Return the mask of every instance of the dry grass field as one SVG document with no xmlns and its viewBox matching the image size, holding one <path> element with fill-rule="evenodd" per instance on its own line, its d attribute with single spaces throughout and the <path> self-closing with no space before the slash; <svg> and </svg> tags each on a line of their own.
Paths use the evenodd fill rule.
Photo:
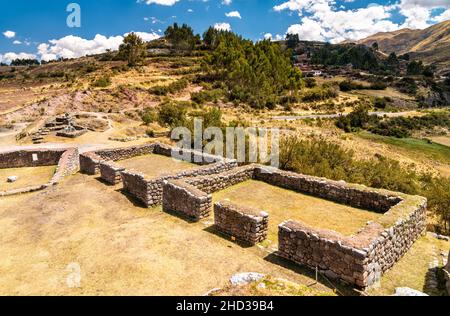
<svg viewBox="0 0 450 316">
<path fill-rule="evenodd" d="M 211 232 L 212 223 L 208 221 L 193 224 L 172 214 L 165 213 L 160 208 L 146 209 L 133 205 L 128 198 L 115 188 L 106 186 L 95 178 L 76 174 L 58 186 L 43 192 L 0 199 L 0 254 L 0 295 L 201 295 L 214 288 L 227 286 L 229 278 L 236 273 L 247 272 L 260 272 L 301 284 L 313 284 L 312 272 L 275 258 L 259 248 L 244 248 Z M 67 279 L 74 272 L 70 268 L 74 263 L 81 268 L 81 283 L 79 288 L 68 288 Z M 319 284 L 311 286 L 311 293 L 334 292 L 328 285 Z"/>
<path fill-rule="evenodd" d="M 50 180 L 54 174 L 57 166 L 48 166 L 46 167 L 18 168 L 4 169 L 0 169 L 0 191 L 6 191 L 33 186 L 44 184 Z M 7 182 L 7 178 L 11 176 L 17 176 L 18 178 L 17 182 L 9 183 Z"/>
<path fill-rule="evenodd" d="M 222 294 L 301 295 L 335 295 L 334 291 L 337 286 L 337 294 L 355 294 L 352 290 L 336 283 L 331 283 L 321 278 L 315 284 L 313 271 L 286 262 L 258 247 L 249 248 L 243 247 L 214 232 L 212 219 L 207 219 L 199 223 L 191 223 L 180 217 L 163 212 L 161 208 L 145 209 L 135 205 L 116 187 L 106 186 L 96 178 L 77 174 L 69 178 L 58 186 L 42 192 L 0 199 L 0 254 L 0 295 L 201 295 L 214 288 L 223 288 Z M 438 241 L 428 236 L 418 241 L 409 254 L 382 279 L 382 287 L 368 294 L 392 294 L 395 287 L 408 286 L 420 290 L 426 277 L 428 264 L 437 253 L 450 247 L 450 243 Z M 240 289 L 229 288 L 229 279 L 232 275 L 243 272 L 256 272 L 266 274 L 266 289 L 259 289 L 256 283 Z M 80 287 L 71 288 L 67 281 L 79 265 L 81 274 Z"/>
<path fill-rule="evenodd" d="M 128 169 L 135 170 L 140 172 L 146 175 L 147 179 L 159 177 L 165 175 L 176 173 L 187 170 L 193 169 L 199 167 L 197 165 L 173 159 L 169 157 L 158 155 L 151 154 L 132 158 L 125 160 L 119 161 L 118 164 Z"/>
</svg>

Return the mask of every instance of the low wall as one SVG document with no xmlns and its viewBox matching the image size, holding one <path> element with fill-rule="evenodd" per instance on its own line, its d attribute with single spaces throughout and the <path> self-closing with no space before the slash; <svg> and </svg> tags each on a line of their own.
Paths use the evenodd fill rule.
<svg viewBox="0 0 450 316">
<path fill-rule="evenodd" d="M 204 192 L 211 194 L 225 189 L 232 186 L 252 179 L 254 175 L 255 165 L 246 166 L 237 168 L 233 168 L 225 172 L 192 178 L 185 179 L 185 182 L 194 186 Z"/>
<path fill-rule="evenodd" d="M 90 175 L 95 175 L 99 173 L 99 165 L 105 160 L 93 152 L 87 152 L 89 153 L 84 153 L 80 155 L 80 171 L 85 174 Z"/>
<path fill-rule="evenodd" d="M 209 216 L 212 205 L 212 197 L 196 188 L 181 181 L 174 180 L 166 183 L 164 186 L 163 211 L 171 211 L 179 213 L 196 221 L 198 221 Z"/>
<path fill-rule="evenodd" d="M 232 169 L 223 173 L 184 179 L 183 181 L 208 194 L 216 192 L 250 179 L 262 181 L 272 185 L 326 199 L 358 208 L 366 209 L 384 214 L 374 222 L 369 223 L 354 236 L 345 236 L 333 231 L 313 229 L 302 223 L 288 221 L 280 225 L 279 232 L 279 255 L 296 263 L 315 269 L 317 268 L 329 278 L 338 279 L 362 288 L 370 287 L 380 280 L 382 274 L 389 270 L 410 248 L 413 244 L 426 230 L 426 214 L 427 200 L 423 197 L 407 195 L 400 193 L 370 188 L 360 185 L 350 184 L 297 174 L 259 165 L 251 165 Z"/>
<path fill-rule="evenodd" d="M 61 157 L 66 150 L 64 149 L 38 149 L 34 150 L 23 150 L 6 152 L 0 153 L 0 169 L 14 168 L 33 167 L 48 166 L 57 165 Z"/>
<path fill-rule="evenodd" d="M 188 170 L 175 174 L 153 179 L 146 179 L 142 173 L 126 170 L 121 172 L 124 186 L 124 191 L 128 193 L 144 204 L 147 207 L 153 207 L 159 205 L 163 202 L 163 186 L 166 181 L 195 177 L 201 175 L 211 175 L 227 171 L 236 167 L 237 163 L 231 160 L 223 160 L 223 161 L 210 165 L 200 167 L 196 169 Z"/>
<path fill-rule="evenodd" d="M 99 167 L 102 180 L 111 185 L 115 185 L 121 182 L 122 180 L 121 172 L 126 170 L 125 169 L 125 168 L 120 166 L 113 162 L 107 162 L 103 163 L 100 163 Z"/>
<path fill-rule="evenodd" d="M 355 185 L 350 186 L 346 183 L 289 172 L 283 171 L 278 169 L 267 167 L 260 167 L 255 169 L 255 179 L 265 182 L 272 185 L 299 192 L 304 193 L 325 199 L 352 206 L 357 208 L 361 208 L 383 213 L 387 212 L 391 207 L 399 203 L 401 200 L 398 196 L 390 194 L 383 194 L 382 190 L 368 190 L 364 187 Z"/>
<path fill-rule="evenodd" d="M 221 232 L 232 236 L 240 240 L 248 243 L 254 245 L 263 241 L 267 238 L 269 219 L 269 215 L 265 212 L 246 207 L 239 206 L 226 201 L 222 201 L 214 205 L 215 227 Z"/>
<path fill-rule="evenodd" d="M 16 157 L 20 157 L 16 162 L 16 168 L 23 167 L 49 166 L 58 164 L 56 170 L 51 180 L 45 184 L 33 186 L 7 191 L 0 192 L 0 196 L 9 196 L 34 192 L 44 190 L 52 186 L 56 185 L 66 177 L 78 171 L 79 167 L 79 153 L 77 148 L 71 148 L 67 149 L 58 150 L 48 149 L 42 149 L 38 151 L 19 151 Z M 38 160 L 40 158 L 42 165 L 31 165 L 18 166 L 19 161 L 24 162 L 30 161 L 26 157 L 33 157 L 37 153 L 38 155 Z M 53 158 L 58 156 L 60 157 L 54 164 L 50 164 Z M 8 152 L 8 157 L 14 157 L 14 154 Z"/>
<path fill-rule="evenodd" d="M 390 211 L 399 215 L 399 220 L 386 228 L 378 222 L 371 222 L 355 236 L 347 237 L 332 231 L 314 229 L 302 223 L 288 221 L 279 225 L 279 255 L 300 264 L 315 269 L 317 268 L 328 277 L 332 279 L 339 279 L 362 288 L 366 288 L 376 284 L 384 273 L 403 257 L 417 239 L 426 231 L 426 200 L 422 198 L 412 199 L 401 203 Z M 412 203 L 400 213 L 399 209 L 405 207 L 402 203 Z M 387 217 L 393 214 L 386 214 Z"/>
</svg>

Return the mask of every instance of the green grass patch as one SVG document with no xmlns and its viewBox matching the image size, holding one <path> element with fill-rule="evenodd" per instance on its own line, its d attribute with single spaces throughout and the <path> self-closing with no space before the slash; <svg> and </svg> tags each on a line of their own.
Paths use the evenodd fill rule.
<svg viewBox="0 0 450 316">
<path fill-rule="evenodd" d="M 420 139 L 412 138 L 398 138 L 378 135 L 367 132 L 361 132 L 356 134 L 357 136 L 367 140 L 369 140 L 393 146 L 408 153 L 418 154 L 427 158 L 444 163 L 450 164 L 450 147 L 440 144 L 435 143 Z"/>
</svg>

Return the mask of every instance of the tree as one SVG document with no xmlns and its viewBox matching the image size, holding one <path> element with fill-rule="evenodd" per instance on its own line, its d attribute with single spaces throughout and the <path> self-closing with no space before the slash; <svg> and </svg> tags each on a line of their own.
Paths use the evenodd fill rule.
<svg viewBox="0 0 450 316">
<path fill-rule="evenodd" d="M 145 60 L 146 54 L 146 44 L 138 35 L 134 33 L 130 33 L 125 37 L 123 42 L 119 48 L 119 56 L 122 60 L 126 60 L 129 66 L 134 67 L 140 64 Z"/>
<path fill-rule="evenodd" d="M 393 70 L 391 71 L 397 72 L 399 71 L 400 63 L 395 52 L 392 52 L 389 56 L 386 62 L 386 67 L 387 65 L 388 70 Z"/>
<path fill-rule="evenodd" d="M 186 24 L 183 24 L 180 28 L 177 23 L 174 23 L 173 26 L 169 26 L 165 32 L 165 37 L 173 47 L 177 50 L 185 50 L 190 51 L 194 49 L 196 44 L 200 42 L 200 35 L 195 35 L 192 28 Z"/>
<path fill-rule="evenodd" d="M 40 64 L 38 60 L 34 59 L 16 59 L 11 62 L 11 66 L 29 66 L 38 65 Z"/>
<path fill-rule="evenodd" d="M 410 75 L 420 75 L 423 71 L 423 65 L 421 61 L 417 62 L 418 61 L 413 61 L 409 63 L 407 67 L 407 74 Z"/>
<path fill-rule="evenodd" d="M 295 49 L 300 42 L 299 35 L 297 34 L 287 34 L 286 37 L 286 44 L 289 49 Z"/>
<path fill-rule="evenodd" d="M 376 51 L 380 50 L 379 49 L 379 45 L 378 42 L 374 42 L 372 45 L 372 49 Z"/>
</svg>

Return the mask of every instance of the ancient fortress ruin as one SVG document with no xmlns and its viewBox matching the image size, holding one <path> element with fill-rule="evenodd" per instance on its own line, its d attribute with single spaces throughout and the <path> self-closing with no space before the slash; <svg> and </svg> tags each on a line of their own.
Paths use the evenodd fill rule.
<svg viewBox="0 0 450 316">
<path fill-rule="evenodd" d="M 292 221 L 288 218 L 278 226 L 278 255 L 294 263 L 316 269 L 329 278 L 343 281 L 359 288 L 366 288 L 376 284 L 384 273 L 403 257 L 413 244 L 426 231 L 426 216 L 427 200 L 422 197 L 381 190 L 288 172 L 260 165 L 238 166 L 236 161 L 193 151 L 186 151 L 157 143 L 146 145 L 84 153 L 79 156 L 79 164 L 81 172 L 90 175 L 99 175 L 105 184 L 114 185 L 122 184 L 124 193 L 130 196 L 147 208 L 161 205 L 164 211 L 175 212 L 192 221 L 198 221 L 210 217 L 214 211 L 215 229 L 219 232 L 233 237 L 249 245 L 255 245 L 265 240 L 271 220 L 269 212 L 223 201 L 213 204 L 212 194 L 249 180 L 256 180 L 278 187 L 378 213 L 382 216 L 361 228 L 356 235 L 346 236 L 334 231 L 317 229 L 304 223 Z M 188 154 L 198 166 L 192 169 L 147 179 L 142 173 L 124 168 L 117 161 L 149 154 L 172 157 L 174 152 Z M 59 163 L 56 180 L 72 172 L 78 165 L 78 153 L 74 148 L 63 151 L 21 152 L 1 154 L 0 168 L 51 163 Z M 34 160 L 34 153 L 38 153 L 39 161 Z"/>
</svg>

